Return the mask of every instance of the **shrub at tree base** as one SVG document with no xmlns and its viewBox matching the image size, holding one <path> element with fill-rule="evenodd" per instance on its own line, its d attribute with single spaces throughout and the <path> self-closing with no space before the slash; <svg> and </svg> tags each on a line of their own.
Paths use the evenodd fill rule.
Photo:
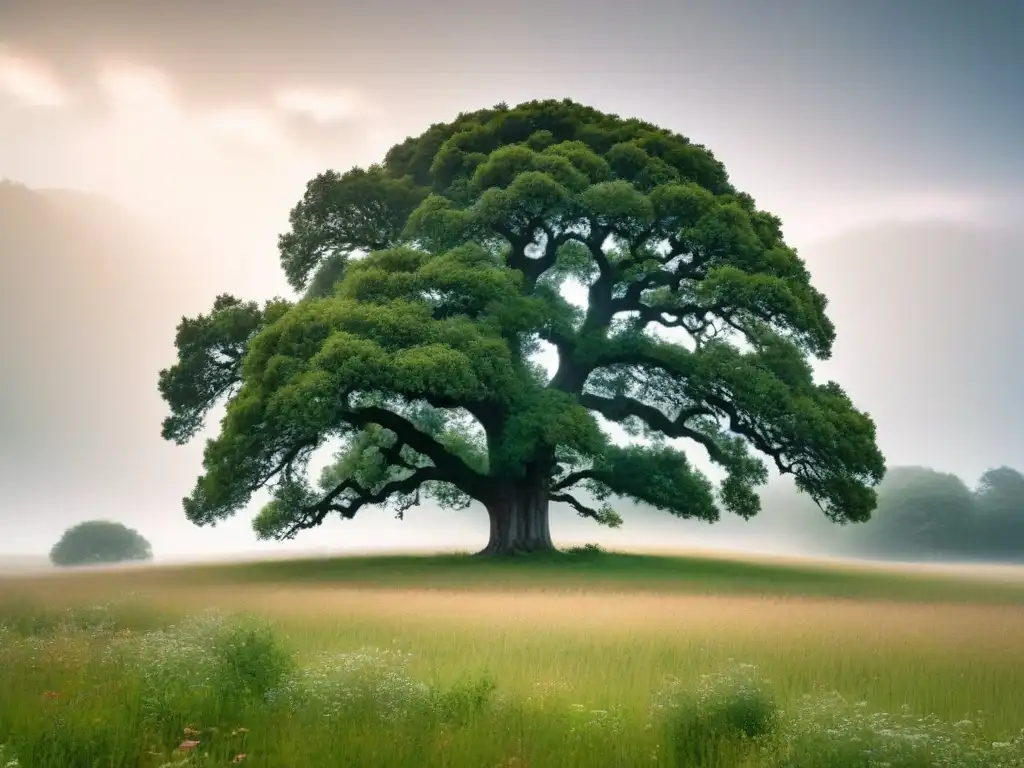
<svg viewBox="0 0 1024 768">
<path fill-rule="evenodd" d="M 152 556 L 150 544 L 136 531 L 118 523 L 98 520 L 84 522 L 67 530 L 51 551 L 50 558 L 53 564 L 59 566 L 68 566 L 90 564 L 108 564 L 121 562 L 149 560 Z"/>
<path fill-rule="evenodd" d="M 868 520 L 884 470 L 872 420 L 854 407 L 838 383 L 815 383 L 809 359 L 829 357 L 835 335 L 823 295 L 811 285 L 805 264 L 783 239 L 781 221 L 732 186 L 721 163 L 708 150 L 672 132 L 565 101 L 545 101 L 468 113 L 391 148 L 382 165 L 322 174 L 310 181 L 279 242 L 282 268 L 301 299 L 258 304 L 222 294 L 208 314 L 182 321 L 177 331 L 178 362 L 160 374 L 160 391 L 172 410 L 163 427 L 164 437 L 182 443 L 196 435 L 213 405 L 228 400 L 221 433 L 205 447 L 204 472 L 183 507 L 197 525 L 212 525 L 244 507 L 258 489 L 269 487 L 273 496 L 253 523 L 263 538 L 289 538 L 333 515 L 350 518 L 366 505 L 393 505 L 399 516 L 426 497 L 448 508 L 479 502 L 490 516 L 488 555 L 552 549 L 548 504 L 562 503 L 600 524 L 621 524 L 610 498 L 626 498 L 684 517 L 715 521 L 723 510 L 748 518 L 758 512 L 769 460 L 837 522 Z M 687 439 L 725 472 L 717 489 L 669 440 Z M 340 445 L 335 460 L 314 484 L 305 473 L 314 451 Z M 599 417 L 645 442 L 624 447 L 611 440 Z M 569 300 L 571 286 L 587 294 L 584 308 Z"/>
</svg>

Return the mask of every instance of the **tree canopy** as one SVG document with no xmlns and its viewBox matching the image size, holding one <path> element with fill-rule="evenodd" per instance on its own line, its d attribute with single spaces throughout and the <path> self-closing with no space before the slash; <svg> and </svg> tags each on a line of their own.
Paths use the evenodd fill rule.
<svg viewBox="0 0 1024 768">
<path fill-rule="evenodd" d="M 879 488 L 879 501 L 874 520 L 856 531 L 850 543 L 856 548 L 873 556 L 892 557 L 945 557 L 963 554 L 979 533 L 975 516 L 975 497 L 965 483 L 955 475 L 923 467 L 892 467 Z"/>
<path fill-rule="evenodd" d="M 153 557 L 149 542 L 136 531 L 119 523 L 100 520 L 94 520 L 81 523 L 67 530 L 51 550 L 50 557 L 52 564 L 59 566 L 69 566 L 89 564 L 110 564 L 119 562 L 148 560 Z"/>
<path fill-rule="evenodd" d="M 808 502 L 797 495 L 789 484 L 778 482 L 770 485 L 762 495 L 763 515 L 751 528 L 766 541 L 788 540 L 795 548 L 810 549 L 839 556 L 899 560 L 1019 562 L 1024 558 L 1024 474 L 1005 466 L 986 470 L 972 488 L 956 475 L 921 466 L 890 466 L 884 479 L 877 488 L 878 502 L 870 521 L 863 525 L 839 527 L 808 519 Z M 734 526 L 725 533 L 737 534 Z"/>
<path fill-rule="evenodd" d="M 1011 558 L 1017 560 L 1024 558 L 1024 475 L 1010 467 L 1003 466 L 987 470 L 981 477 L 974 492 L 977 524 L 977 548 L 980 554 L 991 557 Z"/>
<path fill-rule="evenodd" d="M 208 314 L 182 321 L 177 334 L 178 361 L 160 374 L 160 391 L 172 409 L 162 434 L 181 444 L 196 435 L 213 405 L 227 401 L 220 434 L 205 446 L 204 473 L 183 503 L 189 520 L 211 525 L 243 508 L 258 489 L 268 487 L 273 497 L 253 522 L 260 537 L 289 538 L 335 514 L 348 519 L 366 505 L 392 504 L 400 514 L 426 496 L 449 508 L 480 501 L 490 513 L 490 553 L 549 548 L 548 503 L 561 502 L 604 525 L 621 522 L 608 500 L 621 496 L 681 516 L 715 521 L 723 510 L 749 518 L 760 509 L 756 488 L 768 479 L 766 461 L 787 475 L 835 522 L 868 520 L 885 470 L 871 418 L 855 408 L 839 384 L 816 382 L 809 360 L 828 358 L 836 333 L 803 262 L 783 238 L 781 221 L 730 184 L 725 169 L 709 150 L 676 133 L 565 101 L 544 101 L 467 113 L 391 148 L 381 165 L 322 173 L 310 181 L 278 243 L 282 268 L 300 298 L 256 304 L 223 294 Z M 313 452 L 327 444 L 341 445 L 335 460 L 314 484 L 306 472 Z M 687 458 L 687 443 L 702 451 L 725 473 L 717 487 Z M 607 425 L 615 423 L 638 442 L 622 445 Z M 572 285 L 587 298 L 572 301 Z"/>
</svg>

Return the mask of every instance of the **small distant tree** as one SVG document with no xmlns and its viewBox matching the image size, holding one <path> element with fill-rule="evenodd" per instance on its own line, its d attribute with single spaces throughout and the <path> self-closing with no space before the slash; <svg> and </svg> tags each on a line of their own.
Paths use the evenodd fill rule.
<svg viewBox="0 0 1024 768">
<path fill-rule="evenodd" d="M 151 546 L 147 540 L 136 531 L 118 523 L 98 520 L 81 523 L 67 530 L 50 552 L 51 562 L 57 566 L 67 566 L 149 560 L 152 556 Z"/>
<path fill-rule="evenodd" d="M 159 387 L 171 410 L 162 435 L 181 444 L 198 434 L 211 407 L 228 402 L 219 436 L 206 445 L 203 475 L 183 503 L 188 519 L 212 526 L 246 506 L 257 490 L 269 487 L 271 499 L 254 521 L 258 536 L 285 540 L 334 516 L 351 519 L 363 506 L 393 504 L 400 514 L 427 496 L 450 508 L 480 502 L 489 514 L 488 555 L 551 549 L 549 503 L 568 504 L 582 516 L 612 527 L 622 521 L 608 501 L 624 497 L 680 517 L 715 521 L 723 510 L 748 519 L 760 510 L 756 488 L 767 480 L 769 461 L 836 522 L 868 520 L 885 467 L 870 416 L 856 409 L 838 383 L 816 381 L 810 360 L 829 358 L 835 333 L 805 264 L 783 238 L 781 221 L 732 185 L 713 153 L 673 132 L 566 101 L 546 101 L 465 114 L 390 149 L 382 165 L 321 174 L 310 181 L 279 243 L 283 271 L 301 299 L 260 304 L 222 295 L 209 314 L 182 320 L 177 335 L 178 362 L 161 373 Z M 687 442 L 717 465 L 726 477 L 717 488 L 673 441 Z M 312 453 L 331 442 L 342 447 L 317 484 L 307 473 Z M 612 421 L 641 442 L 622 447 L 605 428 Z M 569 299 L 572 285 L 586 293 L 585 306 Z M 552 357 L 553 373 L 539 363 L 544 349 Z"/>
</svg>

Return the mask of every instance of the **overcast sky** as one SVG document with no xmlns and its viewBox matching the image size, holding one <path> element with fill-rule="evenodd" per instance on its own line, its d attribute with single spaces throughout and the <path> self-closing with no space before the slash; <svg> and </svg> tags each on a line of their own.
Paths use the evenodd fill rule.
<svg viewBox="0 0 1024 768">
<path fill-rule="evenodd" d="M 343 169 L 380 160 L 389 146 L 463 110 L 562 96 L 668 127 L 708 146 L 724 161 L 735 183 L 784 220 L 788 240 L 798 247 L 831 303 L 839 334 L 835 357 L 821 370 L 839 380 L 878 421 L 881 446 L 892 464 L 923 463 L 973 479 L 991 464 L 1024 465 L 1020 305 L 1024 232 L 1017 213 L 1024 196 L 1024 4 L 1016 0 L 858 0 L 747 1 L 520 2 L 489 11 L 487 2 L 380 0 L 359 6 L 338 2 L 1 0 L 0 5 L 0 176 L 34 187 L 98 192 L 152 221 L 135 235 L 108 233 L 109 251 L 66 253 L 53 279 L 29 264 L 4 264 L 0 299 L 8 306 L 0 353 L 0 552 L 45 552 L 67 525 L 90 516 L 112 517 L 140 528 L 160 555 L 252 549 L 246 515 L 210 532 L 185 522 L 178 503 L 198 474 L 201 446 L 178 448 L 160 441 L 156 371 L 173 360 L 173 329 L 180 316 L 205 310 L 220 291 L 257 299 L 288 292 L 277 265 L 276 238 L 309 177 L 328 167 Z M 456 522 L 414 512 L 403 525 L 380 513 L 298 539 L 297 548 L 450 541 Z M 484 519 L 469 515 L 459 546 L 482 544 Z M 14 328 L 12 306 L 27 323 Z"/>
</svg>

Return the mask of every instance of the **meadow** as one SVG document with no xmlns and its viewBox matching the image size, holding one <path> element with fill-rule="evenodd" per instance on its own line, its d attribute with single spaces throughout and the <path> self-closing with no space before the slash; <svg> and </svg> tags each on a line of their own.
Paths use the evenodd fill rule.
<svg viewBox="0 0 1024 768">
<path fill-rule="evenodd" d="M 888 568 L 747 559 L 616 554 L 581 550 L 559 557 L 485 561 L 464 556 L 368 557 L 86 571 L 0 578 L 0 768 L 115 766 L 452 766 L 542 768 L 550 766 L 764 766 L 772 768 L 975 766 L 1024 766 L 1024 577 L 1003 574 L 919 573 Z"/>
</svg>

